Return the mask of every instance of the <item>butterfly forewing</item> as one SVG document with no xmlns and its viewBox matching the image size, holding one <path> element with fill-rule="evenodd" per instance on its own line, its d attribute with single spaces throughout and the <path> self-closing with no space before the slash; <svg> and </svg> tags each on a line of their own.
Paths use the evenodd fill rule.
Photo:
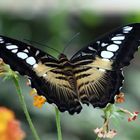
<svg viewBox="0 0 140 140">
<path fill-rule="evenodd" d="M 102 59 L 113 61 L 113 62 L 112 66 L 115 68 L 121 68 L 124 66 L 128 65 L 130 61 L 133 57 L 135 51 L 137 50 L 140 43 L 140 23 L 135 23 L 137 24 L 132 24 L 121 27 L 105 35 L 100 38 L 82 49 L 74 55 L 71 59 L 72 62 L 75 62 L 76 60 L 80 60 L 84 59 L 84 56 L 88 56 L 86 57 L 93 56 L 95 60 L 97 56 L 98 57 Z"/>
<path fill-rule="evenodd" d="M 34 47 L 20 41 L 6 37 L 2 36 L 0 36 L 0 56 L 4 61 L 5 63 L 9 64 L 11 68 L 15 71 L 17 71 L 21 74 L 23 75 L 27 75 L 31 82 L 31 86 L 37 90 L 38 94 L 45 96 L 48 102 L 51 103 L 55 103 L 61 111 L 68 111 L 72 114 L 75 112 L 80 112 L 81 108 L 81 106 L 77 98 L 76 94 L 73 90 L 66 76 L 63 71 L 63 69 L 59 61 L 50 55 Z"/>
</svg>

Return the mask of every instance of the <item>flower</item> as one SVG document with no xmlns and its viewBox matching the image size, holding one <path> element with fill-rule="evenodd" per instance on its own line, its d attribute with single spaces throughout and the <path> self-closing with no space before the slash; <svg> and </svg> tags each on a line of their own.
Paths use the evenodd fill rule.
<svg viewBox="0 0 140 140">
<path fill-rule="evenodd" d="M 41 108 L 46 101 L 46 98 L 43 96 L 36 95 L 35 94 L 34 99 L 33 105 L 36 107 Z"/>
<path fill-rule="evenodd" d="M 125 101 L 124 94 L 125 93 L 120 92 L 119 94 L 115 96 L 115 102 L 118 103 L 123 103 Z"/>
<path fill-rule="evenodd" d="M 128 122 L 136 120 L 138 116 L 139 112 L 133 112 L 132 114 L 131 112 L 131 117 L 128 118 Z"/>
<path fill-rule="evenodd" d="M 138 116 L 139 112 L 137 111 L 133 112 L 133 113 L 125 109 L 121 108 L 118 110 L 130 116 L 128 119 L 128 122 L 136 120 Z"/>
<path fill-rule="evenodd" d="M 27 86 L 31 86 L 31 81 L 28 79 L 26 83 Z"/>
<path fill-rule="evenodd" d="M 0 140 L 23 140 L 25 137 L 25 132 L 21 129 L 20 124 L 20 123 L 15 117 L 15 116 L 14 112 L 9 109 L 5 107 L 0 107 Z"/>
<path fill-rule="evenodd" d="M 114 130 L 111 130 L 107 131 L 102 127 L 100 128 L 96 128 L 94 131 L 97 135 L 99 138 L 112 138 L 118 133 Z"/>
<path fill-rule="evenodd" d="M 43 105 L 44 103 L 45 105 L 46 99 L 45 97 L 41 95 L 42 96 L 37 95 L 37 92 L 35 88 L 34 88 L 30 91 L 30 95 L 33 96 L 34 102 L 33 100 L 33 105 L 38 108 L 41 108 Z"/>
<path fill-rule="evenodd" d="M 33 88 L 30 92 L 31 97 L 32 96 L 37 95 L 37 92 L 35 88 Z"/>
</svg>

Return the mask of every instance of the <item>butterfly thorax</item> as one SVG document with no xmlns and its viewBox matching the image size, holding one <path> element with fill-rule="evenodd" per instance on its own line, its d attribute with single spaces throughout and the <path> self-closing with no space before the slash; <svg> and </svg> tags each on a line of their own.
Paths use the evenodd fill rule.
<svg viewBox="0 0 140 140">
<path fill-rule="evenodd" d="M 76 91 L 76 83 L 75 80 L 76 82 L 73 70 L 73 66 L 71 62 L 70 62 L 66 56 L 67 55 L 61 54 L 59 56 L 59 61 L 61 66 L 63 70 L 64 75 L 66 75 L 69 82 L 72 88 Z"/>
</svg>

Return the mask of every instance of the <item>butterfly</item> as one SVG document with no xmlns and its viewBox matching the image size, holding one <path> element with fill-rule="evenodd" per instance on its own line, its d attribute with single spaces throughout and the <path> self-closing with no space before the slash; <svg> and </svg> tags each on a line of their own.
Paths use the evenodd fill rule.
<svg viewBox="0 0 140 140">
<path fill-rule="evenodd" d="M 31 87 L 36 89 L 38 94 L 44 96 L 47 100 L 48 103 L 54 103 L 58 108 L 62 112 L 67 111 L 71 114 L 80 113 L 82 107 L 82 103 L 87 105 L 91 104 L 95 107 L 103 108 L 109 103 L 114 103 L 114 99 L 116 95 L 120 93 L 121 88 L 123 84 L 124 78 L 122 72 L 122 68 L 130 64 L 130 60 L 133 58 L 134 52 L 138 50 L 138 46 L 140 45 L 140 23 L 135 23 L 118 28 L 94 41 L 80 50 L 69 60 L 66 55 L 62 54 L 59 55 L 58 60 L 49 54 L 44 52 L 43 51 L 23 42 L 3 36 L 0 36 L 0 56 L 4 61 L 5 63 L 9 64 L 12 70 L 17 71 L 22 75 L 27 75 L 31 83 Z"/>
</svg>

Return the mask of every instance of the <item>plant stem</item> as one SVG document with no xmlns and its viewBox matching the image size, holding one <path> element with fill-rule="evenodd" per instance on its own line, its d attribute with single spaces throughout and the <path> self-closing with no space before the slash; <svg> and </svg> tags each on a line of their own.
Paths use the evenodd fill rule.
<svg viewBox="0 0 140 140">
<path fill-rule="evenodd" d="M 60 117 L 60 113 L 57 107 L 55 107 L 56 119 L 56 123 L 58 136 L 58 140 L 62 140 L 62 134 L 61 130 Z"/>
<path fill-rule="evenodd" d="M 22 107 L 27 120 L 33 135 L 34 135 L 35 140 L 40 140 L 40 139 L 35 128 L 33 124 L 30 116 L 25 102 L 24 97 L 22 94 L 22 90 L 21 90 L 19 82 L 18 77 L 14 75 L 13 80 L 17 91 L 20 102 Z"/>
<path fill-rule="evenodd" d="M 96 140 L 102 140 L 97 136 Z"/>
</svg>

